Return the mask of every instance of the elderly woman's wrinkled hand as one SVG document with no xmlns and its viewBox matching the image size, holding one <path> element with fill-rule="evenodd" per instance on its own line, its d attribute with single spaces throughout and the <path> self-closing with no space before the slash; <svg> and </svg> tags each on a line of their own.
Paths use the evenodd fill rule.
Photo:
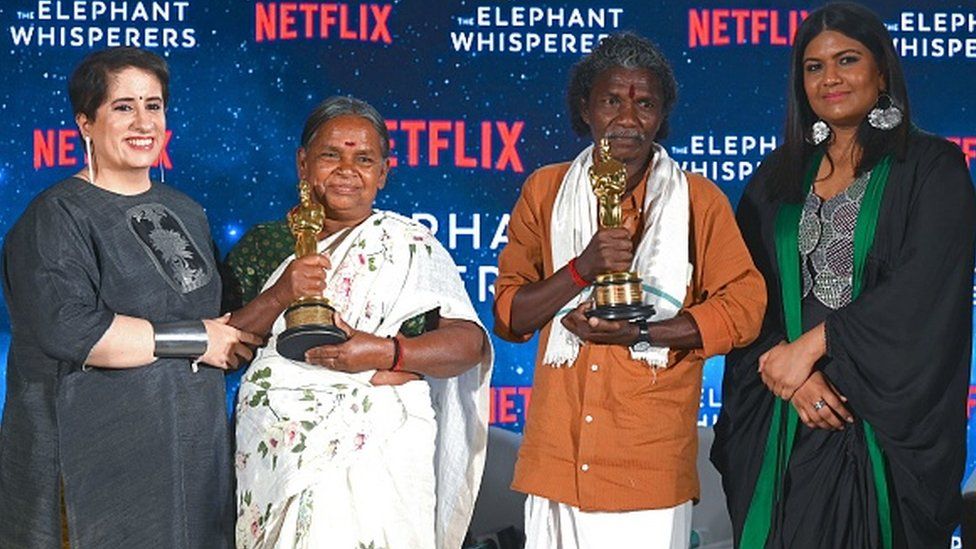
<svg viewBox="0 0 976 549">
<path fill-rule="evenodd" d="M 326 270 L 332 267 L 330 259 L 326 254 L 316 254 L 296 259 L 290 263 L 271 289 L 274 298 L 282 309 L 301 297 L 321 296 L 326 287 Z"/>
<path fill-rule="evenodd" d="M 312 348 L 307 351 L 305 357 L 306 362 L 341 372 L 354 373 L 372 370 L 388 370 L 393 366 L 394 344 L 391 339 L 356 330 L 350 327 L 338 313 L 334 317 L 335 324 L 348 335 L 348 339 L 343 343 Z"/>
<path fill-rule="evenodd" d="M 370 384 L 376 386 L 390 385 L 393 386 L 402 385 L 408 382 L 423 379 L 420 375 L 412 372 L 400 371 L 379 370 L 370 378 Z"/>
</svg>

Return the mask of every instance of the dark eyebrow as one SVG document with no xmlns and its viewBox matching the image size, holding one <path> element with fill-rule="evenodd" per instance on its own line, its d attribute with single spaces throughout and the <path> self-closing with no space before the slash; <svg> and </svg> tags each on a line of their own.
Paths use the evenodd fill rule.
<svg viewBox="0 0 976 549">
<path fill-rule="evenodd" d="M 849 48 L 847 49 L 837 53 L 832 57 L 837 58 L 850 53 L 854 53 L 862 56 L 862 52 L 854 48 Z"/>
<path fill-rule="evenodd" d="M 863 52 L 854 48 L 849 48 L 836 53 L 831 57 L 837 58 L 850 53 L 854 53 L 859 55 L 863 55 Z M 808 57 L 803 59 L 803 63 L 810 61 L 820 61 L 820 59 L 815 57 Z"/>
<path fill-rule="evenodd" d="M 137 99 L 133 97 L 120 97 L 112 101 L 112 104 L 123 102 L 131 102 Z M 144 99 L 148 102 L 151 101 L 162 101 L 162 98 L 158 96 L 152 96 Z"/>
</svg>

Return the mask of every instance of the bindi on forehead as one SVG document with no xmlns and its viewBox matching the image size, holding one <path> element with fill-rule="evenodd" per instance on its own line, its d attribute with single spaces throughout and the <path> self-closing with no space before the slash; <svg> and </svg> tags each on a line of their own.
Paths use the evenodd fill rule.
<svg viewBox="0 0 976 549">
<path fill-rule="evenodd" d="M 635 97 L 636 93 L 636 89 L 634 84 L 631 84 L 629 88 L 629 97 L 632 101 Z"/>
<path fill-rule="evenodd" d="M 353 141 L 344 141 L 344 144 L 348 147 L 350 147 L 355 146 L 355 142 Z"/>
</svg>

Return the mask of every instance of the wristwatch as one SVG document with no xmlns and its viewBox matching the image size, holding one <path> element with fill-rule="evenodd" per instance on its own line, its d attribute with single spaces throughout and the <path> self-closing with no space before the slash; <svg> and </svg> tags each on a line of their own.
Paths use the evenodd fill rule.
<svg viewBox="0 0 976 549">
<path fill-rule="evenodd" d="M 646 320 L 637 320 L 635 323 L 639 331 L 637 337 L 634 342 L 630 345 L 630 349 L 635 352 L 644 352 L 648 351 L 652 348 L 652 344 L 649 333 L 648 326 Z"/>
</svg>

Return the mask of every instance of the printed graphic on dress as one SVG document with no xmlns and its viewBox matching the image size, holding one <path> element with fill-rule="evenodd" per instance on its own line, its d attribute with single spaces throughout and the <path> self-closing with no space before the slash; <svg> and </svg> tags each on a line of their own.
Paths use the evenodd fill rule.
<svg viewBox="0 0 976 549">
<path fill-rule="evenodd" d="M 140 241 L 162 276 L 176 291 L 185 294 L 204 286 L 209 282 L 213 275 L 212 269 L 178 216 L 163 205 L 156 203 L 149 203 L 132 207 L 127 211 L 130 229 Z"/>
</svg>

